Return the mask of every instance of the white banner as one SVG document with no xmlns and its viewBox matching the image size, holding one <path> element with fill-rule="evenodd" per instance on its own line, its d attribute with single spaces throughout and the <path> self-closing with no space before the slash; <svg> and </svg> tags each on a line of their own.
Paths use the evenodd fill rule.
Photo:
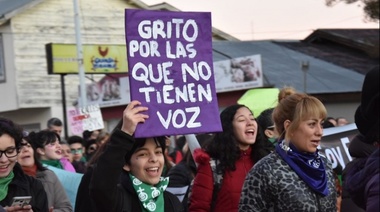
<svg viewBox="0 0 380 212">
<path fill-rule="evenodd" d="M 244 90 L 263 86 L 263 75 L 261 59 L 261 55 L 254 55 L 250 56 L 244 57 L 230 59 L 230 60 L 219 61 L 213 63 L 215 76 L 215 84 L 217 93 L 226 92 L 236 90 Z"/>
</svg>

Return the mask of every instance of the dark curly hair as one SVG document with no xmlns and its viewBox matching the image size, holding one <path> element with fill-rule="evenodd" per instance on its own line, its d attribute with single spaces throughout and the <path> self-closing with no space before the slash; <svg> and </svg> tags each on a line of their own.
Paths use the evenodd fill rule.
<svg viewBox="0 0 380 212">
<path fill-rule="evenodd" d="M 54 143 L 57 139 L 61 144 L 61 139 L 59 135 L 56 133 L 52 131 L 46 130 L 42 130 L 38 132 L 31 131 L 28 136 L 29 138 L 29 143 L 32 145 L 33 149 L 44 148 L 46 144 Z"/>
<path fill-rule="evenodd" d="M 21 127 L 22 126 L 20 126 L 12 121 L 12 120 L 2 117 L 0 117 L 0 136 L 6 134 L 13 138 L 15 142 L 15 148 L 19 150 L 23 136 L 23 131 Z"/>
<path fill-rule="evenodd" d="M 205 150 L 211 157 L 216 159 L 220 161 L 220 169 L 223 173 L 228 170 L 234 171 L 236 168 L 235 164 L 237 160 L 241 157 L 241 151 L 238 145 L 238 143 L 233 132 L 233 119 L 238 109 L 244 107 L 250 109 L 244 105 L 236 104 L 237 105 L 232 105 L 223 110 L 220 116 L 223 131 L 215 134 L 211 141 L 206 145 Z M 273 145 L 268 145 L 259 129 L 258 128 L 257 133 L 256 142 L 251 145 L 252 149 L 251 155 L 251 159 L 256 162 L 268 154 L 274 149 Z"/>
</svg>

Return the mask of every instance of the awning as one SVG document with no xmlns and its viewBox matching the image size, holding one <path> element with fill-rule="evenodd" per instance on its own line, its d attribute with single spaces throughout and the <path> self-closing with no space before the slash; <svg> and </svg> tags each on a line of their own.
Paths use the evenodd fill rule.
<svg viewBox="0 0 380 212">
<path fill-rule="evenodd" d="M 261 112 L 268 108 L 274 107 L 277 106 L 279 89 L 277 88 L 254 88 L 256 89 L 251 89 L 245 92 L 245 93 L 238 101 L 239 104 L 247 105 L 246 106 L 251 109 L 254 114 L 255 117 L 259 116 Z"/>
</svg>

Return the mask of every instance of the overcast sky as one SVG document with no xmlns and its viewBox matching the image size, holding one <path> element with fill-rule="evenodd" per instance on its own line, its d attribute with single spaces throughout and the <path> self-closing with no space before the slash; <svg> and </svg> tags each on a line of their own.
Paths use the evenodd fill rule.
<svg viewBox="0 0 380 212">
<path fill-rule="evenodd" d="M 212 23 L 214 27 L 242 40 L 284 39 L 302 39 L 317 29 L 324 28 L 379 28 L 379 23 L 364 22 L 364 15 L 363 10 L 360 4 L 354 4 L 348 5 L 344 3 L 340 3 L 333 7 L 329 7 L 325 6 L 325 0 L 164 0 L 141 0 L 149 5 L 166 2 L 183 11 L 206 11 L 212 13 Z"/>
</svg>

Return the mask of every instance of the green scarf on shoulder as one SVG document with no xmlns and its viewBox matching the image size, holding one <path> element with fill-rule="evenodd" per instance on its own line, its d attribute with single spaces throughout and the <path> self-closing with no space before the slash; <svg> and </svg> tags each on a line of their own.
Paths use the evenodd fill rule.
<svg viewBox="0 0 380 212">
<path fill-rule="evenodd" d="M 165 177 L 167 178 L 161 177 L 159 182 L 156 186 L 152 186 L 144 183 L 137 178 L 131 174 L 128 175 L 130 176 L 133 186 L 134 190 L 137 192 L 138 196 L 139 199 L 143 207 L 144 208 L 142 208 L 144 212 L 164 212 L 164 192 L 167 187 L 169 182 L 169 177 Z"/>
<path fill-rule="evenodd" d="M 41 160 L 41 163 L 47 165 L 55 167 L 61 169 L 63 169 L 63 167 L 60 161 L 61 160 Z"/>
<path fill-rule="evenodd" d="M 7 196 L 8 192 L 8 186 L 14 177 L 14 174 L 12 170 L 9 175 L 7 177 L 1 178 L 0 179 L 0 201 L 1 201 Z"/>
</svg>

